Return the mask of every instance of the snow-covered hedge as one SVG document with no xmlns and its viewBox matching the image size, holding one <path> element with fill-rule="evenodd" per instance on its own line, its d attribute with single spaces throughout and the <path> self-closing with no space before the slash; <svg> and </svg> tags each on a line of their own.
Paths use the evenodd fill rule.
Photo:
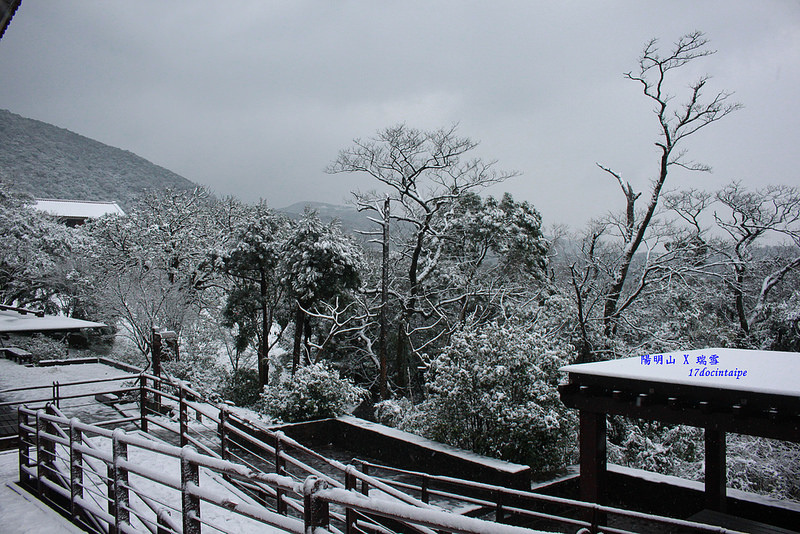
<svg viewBox="0 0 800 534">
<path fill-rule="evenodd" d="M 348 379 L 341 378 L 337 371 L 324 363 L 318 363 L 300 368 L 293 377 L 274 386 L 266 386 L 262 394 L 262 409 L 267 415 L 285 422 L 295 422 L 334 417 L 344 414 L 352 406 L 360 401 L 366 393 L 364 389 L 356 386 Z"/>
<path fill-rule="evenodd" d="M 415 415 L 406 416 L 400 426 L 422 432 L 426 437 L 487 455 L 530 465 L 535 472 L 549 472 L 563 467 L 570 460 L 575 442 L 575 415 L 561 403 L 557 390 L 558 368 L 567 363 L 572 347 L 532 331 L 524 324 L 490 324 L 462 330 L 453 336 L 451 342 L 433 362 L 428 373 L 427 385 L 428 395 Z"/>
</svg>

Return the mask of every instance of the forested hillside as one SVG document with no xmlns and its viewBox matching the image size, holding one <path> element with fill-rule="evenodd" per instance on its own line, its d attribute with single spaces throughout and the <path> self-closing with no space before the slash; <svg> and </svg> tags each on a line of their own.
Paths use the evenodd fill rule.
<svg viewBox="0 0 800 534">
<path fill-rule="evenodd" d="M 278 212 L 264 204 L 217 197 L 202 189 L 149 191 L 123 216 L 106 216 L 70 229 L 31 209 L 11 184 L 0 182 L 0 303 L 104 322 L 116 328 L 118 352 L 141 366 L 151 365 L 153 330 L 165 328 L 177 334 L 180 358 L 167 363 L 165 371 L 195 387 L 288 423 L 337 415 L 360 403 L 380 422 L 479 453 L 529 465 L 540 475 L 555 473 L 576 460 L 577 417 L 558 397 L 563 365 L 715 347 L 800 352 L 800 188 L 779 183 L 762 187 L 736 180 L 716 190 L 677 189 L 673 173 L 710 170 L 687 155 L 694 134 L 721 121 L 741 107 L 726 90 L 705 94 L 707 77 L 680 91 L 682 80 L 674 71 L 711 54 L 702 33 L 693 31 L 664 51 L 651 40 L 641 54 L 638 70 L 626 75 L 654 106 L 654 177 L 642 190 L 622 177 L 626 161 L 600 166 L 619 195 L 617 204 L 582 228 L 549 230 L 535 206 L 505 193 L 495 198 L 486 192 L 516 174 L 475 156 L 478 143 L 459 133 L 457 124 L 425 131 L 399 123 L 352 142 L 325 169 L 330 174 L 369 177 L 376 189 L 351 192 L 358 212 L 370 221 L 357 241 L 329 218 L 345 220 L 354 212 L 324 203 L 298 217 L 298 205 Z M 700 481 L 705 460 L 702 429 L 613 417 L 608 424 L 608 458 L 616 463 Z M 730 434 L 727 440 L 728 486 L 800 502 L 800 446 Z M 38 154 L 32 146 L 16 165 L 32 177 L 66 176 L 66 168 L 98 169 L 100 154 L 113 148 L 7 113 L 3 136 L 27 126 L 44 138 Z M 134 168 L 120 165 L 97 170 L 96 188 L 110 190 L 100 178 L 119 185 Z M 58 145 L 63 137 L 87 146 L 72 152 Z M 18 133 L 13 154 L 33 141 Z M 36 195 L 68 196 L 63 190 Z"/>
<path fill-rule="evenodd" d="M 167 188 L 178 190 L 193 189 L 196 184 L 131 152 L 112 147 L 64 129 L 39 121 L 23 117 L 5 110 L 0 110 L 0 180 L 11 184 L 16 190 L 41 198 L 55 198 L 116 201 L 126 209 L 130 208 L 133 200 L 146 190 L 157 190 Z"/>
</svg>

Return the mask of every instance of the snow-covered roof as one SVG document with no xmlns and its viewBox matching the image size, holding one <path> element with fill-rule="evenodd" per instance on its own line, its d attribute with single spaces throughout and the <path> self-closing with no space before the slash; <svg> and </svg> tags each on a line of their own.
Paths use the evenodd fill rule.
<svg viewBox="0 0 800 534">
<path fill-rule="evenodd" d="M 31 332 L 77 330 L 83 328 L 88 328 L 107 326 L 103 323 L 81 320 L 67 317 L 46 315 L 41 317 L 31 313 L 23 314 L 15 311 L 5 310 L 0 310 L 0 333 L 21 332 Z"/>
<path fill-rule="evenodd" d="M 125 215 L 123 211 L 116 202 L 104 201 L 86 201 L 54 199 L 35 199 L 34 208 L 58 217 L 87 219 L 100 217 L 108 214 Z"/>
<path fill-rule="evenodd" d="M 615 378 L 713 388 L 800 397 L 800 353 L 720 348 L 703 349 L 644 355 L 637 357 L 590 363 L 569 365 L 559 369 L 564 372 L 608 378 Z"/>
<path fill-rule="evenodd" d="M 5 0 L 0 2 L 0 39 L 3 36 L 5 31 L 10 24 L 11 20 L 22 1 L 19 0 Z"/>
</svg>

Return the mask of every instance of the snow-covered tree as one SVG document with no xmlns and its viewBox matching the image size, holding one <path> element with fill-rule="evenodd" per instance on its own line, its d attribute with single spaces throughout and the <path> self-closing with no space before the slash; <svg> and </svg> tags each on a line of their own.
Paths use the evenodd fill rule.
<svg viewBox="0 0 800 534">
<path fill-rule="evenodd" d="M 692 227 L 696 228 L 692 275 L 695 279 L 714 282 L 716 294 L 714 301 L 718 314 L 734 323 L 739 339 L 735 343 L 771 349 L 770 341 L 763 339 L 762 329 L 783 328 L 774 322 L 791 296 L 791 290 L 800 276 L 800 192 L 797 188 L 785 186 L 769 186 L 751 191 L 739 182 L 734 182 L 713 193 L 696 190 L 682 192 L 667 197 L 669 207 Z M 701 229 L 701 220 L 712 221 L 710 229 Z M 788 334 L 794 328 L 788 323 Z"/>
<path fill-rule="evenodd" d="M 257 345 L 259 382 L 262 386 L 268 383 L 270 350 L 280 340 L 280 335 L 270 338 L 270 333 L 275 322 L 279 306 L 283 305 L 286 288 L 279 271 L 283 245 L 289 229 L 288 221 L 275 215 L 262 203 L 252 209 L 237 232 L 231 248 L 218 258 L 217 267 L 231 280 L 223 314 L 225 325 L 235 328 L 236 352 L 241 353 L 255 340 Z"/>
<path fill-rule="evenodd" d="M 448 337 L 469 312 L 483 313 L 487 307 L 475 303 L 502 292 L 477 281 L 476 276 L 484 265 L 499 264 L 509 271 L 516 269 L 527 270 L 540 262 L 540 219 L 528 204 L 516 204 L 509 196 L 499 202 L 491 200 L 484 205 L 476 193 L 517 174 L 495 170 L 495 163 L 470 156 L 478 143 L 457 134 L 457 126 L 425 132 L 399 124 L 382 130 L 373 139 L 355 139 L 352 147 L 343 150 L 327 170 L 331 173 L 363 173 L 373 178 L 380 190 L 353 193 L 359 209 L 369 212 L 380 228 L 383 257 L 380 263 L 391 272 L 377 279 L 382 283 L 366 288 L 370 295 L 384 295 L 370 313 L 392 313 L 394 319 L 381 321 L 383 325 L 394 323 L 396 330 L 391 337 L 395 352 L 395 377 L 400 385 L 420 380 L 416 369 L 428 363 L 424 356 L 447 343 Z M 387 325 L 379 330 L 382 361 L 388 344 Z M 466 248 L 459 248 L 459 242 L 470 241 Z"/>
<path fill-rule="evenodd" d="M 620 186 L 625 199 L 623 215 L 596 221 L 589 229 L 583 251 L 586 265 L 573 265 L 574 293 L 584 329 L 588 328 L 587 322 L 593 320 L 587 313 L 593 305 L 594 291 L 600 291 L 603 336 L 614 339 L 625 312 L 675 258 L 675 248 L 661 255 L 658 245 L 669 233 L 657 220 L 659 205 L 669 174 L 672 170 L 709 171 L 710 167 L 687 159 L 685 146 L 688 138 L 700 130 L 718 121 L 739 108 L 739 104 L 730 101 L 730 93 L 720 91 L 705 99 L 709 76 L 702 76 L 690 85 L 683 100 L 676 98 L 669 88 L 675 71 L 714 53 L 707 47 L 708 41 L 701 32 L 693 32 L 680 38 L 668 52 L 662 53 L 655 38 L 647 43 L 639 59 L 638 69 L 627 73 L 626 77 L 640 85 L 645 98 L 652 102 L 659 134 L 655 142 L 658 152 L 657 164 L 643 209 L 636 204 L 642 194 L 618 172 L 607 166 L 597 165 Z M 580 345 L 583 359 L 594 358 L 590 340 L 586 336 Z M 636 264 L 644 256 L 643 264 Z"/>
<path fill-rule="evenodd" d="M 165 327 L 180 334 L 185 325 L 198 320 L 203 308 L 219 305 L 219 295 L 211 291 L 217 288 L 219 274 L 208 267 L 209 251 L 222 247 L 232 234 L 229 224 L 237 217 L 238 205 L 234 203 L 215 201 L 206 190 L 198 189 L 192 191 L 167 191 L 147 193 L 126 216 L 103 217 L 86 227 L 98 243 L 95 265 L 96 282 L 106 301 L 143 354 L 149 354 L 151 332 L 154 327 Z"/>
<path fill-rule="evenodd" d="M 91 241 L 80 228 L 69 228 L 31 207 L 31 199 L 17 193 L 4 183 L 0 182 L 0 233 L 3 237 L 3 246 L 0 252 L 0 301 L 4 304 L 40 309 L 52 313 L 61 313 L 79 318 L 98 318 L 102 316 L 93 297 L 93 288 L 87 277 L 84 258 L 92 248 Z"/>
<path fill-rule="evenodd" d="M 433 361 L 426 375 L 427 398 L 419 407 L 419 417 L 411 424 L 433 439 L 491 456 L 528 464 L 537 472 L 551 471 L 562 467 L 569 461 L 574 445 L 575 416 L 561 402 L 557 390 L 558 368 L 569 362 L 573 348 L 554 338 L 548 338 L 526 324 L 510 321 L 502 325 L 495 323 L 477 326 L 468 325 L 452 336 L 451 342 Z"/>
<path fill-rule="evenodd" d="M 311 316 L 316 315 L 313 310 L 318 304 L 329 303 L 338 296 L 357 288 L 360 283 L 360 271 L 364 265 L 361 248 L 349 238 L 343 235 L 338 225 L 322 223 L 314 212 L 307 211 L 303 217 L 295 223 L 281 247 L 281 265 L 280 270 L 283 283 L 293 301 L 294 319 L 293 374 L 301 364 L 301 356 L 303 336 L 306 337 L 305 363 L 310 363 Z"/>
</svg>

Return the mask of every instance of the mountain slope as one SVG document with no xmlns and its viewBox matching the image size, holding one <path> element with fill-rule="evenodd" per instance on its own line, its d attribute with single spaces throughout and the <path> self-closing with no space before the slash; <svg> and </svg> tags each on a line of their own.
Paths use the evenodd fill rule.
<svg viewBox="0 0 800 534">
<path fill-rule="evenodd" d="M 16 189 L 39 198 L 56 198 L 86 200 L 105 200 L 116 201 L 124 208 L 129 207 L 143 191 L 166 188 L 179 189 L 193 189 L 196 184 L 168 170 L 154 164 L 128 151 L 112 147 L 64 129 L 39 121 L 22 117 L 6 110 L 0 110 L 0 180 L 10 184 Z"/>
<path fill-rule="evenodd" d="M 280 209 L 275 210 L 296 219 L 300 218 L 307 207 L 316 213 L 322 221 L 327 223 L 333 220 L 337 220 L 341 225 L 344 231 L 348 233 L 353 233 L 357 231 L 374 231 L 378 229 L 377 225 L 368 219 L 369 215 L 375 216 L 374 214 L 360 213 L 352 206 L 348 206 L 336 205 L 322 202 L 306 201 L 302 201 Z"/>
</svg>

